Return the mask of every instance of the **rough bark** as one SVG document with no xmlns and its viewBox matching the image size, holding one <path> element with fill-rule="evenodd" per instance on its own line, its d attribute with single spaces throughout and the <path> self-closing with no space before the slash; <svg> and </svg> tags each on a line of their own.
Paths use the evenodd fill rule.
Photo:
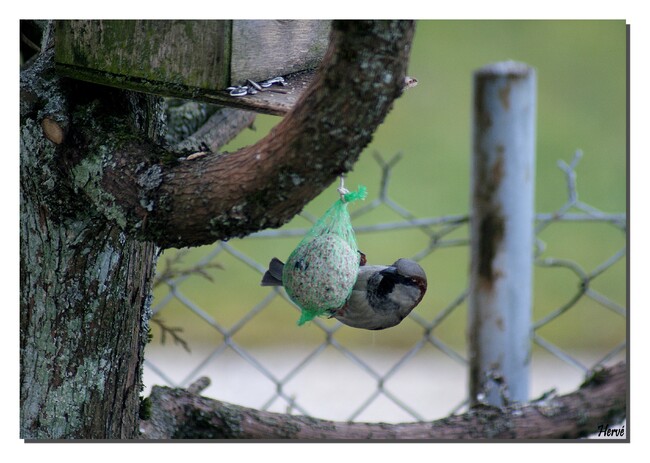
<svg viewBox="0 0 650 463">
<path fill-rule="evenodd" d="M 146 335 L 150 293 L 157 247 L 151 241 L 138 241 L 128 236 L 107 216 L 89 207 L 87 200 L 75 185 L 70 184 L 61 161 L 63 141 L 68 134 L 70 98 L 52 66 L 52 43 L 45 39 L 43 52 L 21 78 L 20 223 L 21 230 L 20 251 L 21 312 L 20 329 L 21 437 L 32 439 L 81 438 L 133 438 L 137 430 L 141 369 Z M 143 124 L 152 134 L 160 132 L 154 125 Z M 50 120 L 48 125 L 38 122 Z"/>
<path fill-rule="evenodd" d="M 332 46 L 319 77 L 292 113 L 269 136 L 256 145 L 229 155 L 212 155 L 181 162 L 177 158 L 188 153 L 170 150 L 163 142 L 164 112 L 159 98 L 58 78 L 53 65 L 53 41 L 47 29 L 38 57 L 30 58 L 21 74 L 20 225 L 21 320 L 20 325 L 21 437 L 26 439 L 93 438 L 131 438 L 136 437 L 143 348 L 147 338 L 150 292 L 157 252 L 162 247 L 204 244 L 285 223 L 342 172 L 348 171 L 402 89 L 413 25 L 407 21 L 339 22 L 332 33 Z"/>
<path fill-rule="evenodd" d="M 487 406 L 475 408 L 464 414 L 451 416 L 437 421 L 394 424 L 339 422 L 261 411 L 222 402 L 197 395 L 207 385 L 203 379 L 203 385 L 186 390 L 154 386 L 151 395 L 151 417 L 142 421 L 143 438 L 154 439 L 259 439 L 342 440 L 440 440 L 463 439 L 575 439 L 599 432 L 599 426 L 613 426 L 627 415 L 627 371 L 625 362 L 612 367 L 595 372 L 577 391 L 561 396 L 551 394 L 530 403 L 501 408 Z"/>
</svg>

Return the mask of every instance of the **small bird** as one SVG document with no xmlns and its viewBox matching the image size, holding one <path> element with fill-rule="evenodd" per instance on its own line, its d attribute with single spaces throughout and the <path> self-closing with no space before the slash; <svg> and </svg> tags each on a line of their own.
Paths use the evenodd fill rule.
<svg viewBox="0 0 650 463">
<path fill-rule="evenodd" d="M 330 318 L 334 317 L 342 323 L 355 328 L 374 330 L 386 329 L 397 325 L 417 306 L 422 299 L 427 289 L 427 280 L 425 272 L 419 264 L 410 259 L 400 258 L 390 266 L 380 265 L 366 265 L 365 255 L 361 252 L 361 263 L 356 282 L 349 298 L 341 307 L 330 311 Z M 264 274 L 261 282 L 261 286 L 283 286 L 282 279 L 284 265 L 278 258 L 273 258 L 270 263 L 268 271 Z"/>
</svg>

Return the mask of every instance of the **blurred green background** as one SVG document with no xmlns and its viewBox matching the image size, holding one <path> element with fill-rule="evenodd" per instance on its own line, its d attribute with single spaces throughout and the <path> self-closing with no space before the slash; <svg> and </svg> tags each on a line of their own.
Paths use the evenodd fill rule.
<svg viewBox="0 0 650 463">
<path fill-rule="evenodd" d="M 585 153 L 577 168 L 579 199 L 605 212 L 626 212 L 626 29 L 625 21 L 418 21 L 408 73 L 419 80 L 418 86 L 403 93 L 346 180 L 346 186 L 367 185 L 370 201 L 378 195 L 381 170 L 371 154 L 376 151 L 387 160 L 399 151 L 405 156 L 394 168 L 389 189 L 390 198 L 419 218 L 466 214 L 469 207 L 472 75 L 475 70 L 493 61 L 518 60 L 537 68 L 538 91 L 536 212 L 552 212 L 567 201 L 565 177 L 556 165 L 559 158 L 569 162 L 577 148 Z M 229 329 L 272 290 L 258 286 L 261 275 L 226 252 L 214 259 L 224 268 L 208 270 L 213 282 L 196 275 L 182 283 L 178 289 L 221 325 Z M 605 352 L 625 339 L 625 320 L 584 297 L 578 305 L 539 332 L 562 348 L 591 349 Z M 547 228 L 538 236 L 548 244 L 543 256 L 574 260 L 589 273 L 625 244 L 625 234 L 609 225 L 589 223 L 556 223 Z M 322 331 L 313 326 L 296 327 L 297 310 L 278 297 L 233 336 L 235 341 L 244 345 L 318 345 L 324 340 Z M 438 249 L 421 260 L 429 278 L 429 291 L 416 312 L 430 321 L 466 288 L 469 263 L 467 246 Z M 399 257 L 411 257 L 428 246 L 427 235 L 415 229 L 357 235 L 359 245 L 371 263 L 390 263 Z M 567 270 L 535 268 L 534 320 L 538 320 L 566 302 L 576 292 L 579 282 Z M 397 327 L 375 333 L 343 327 L 334 336 L 345 344 L 396 347 L 413 346 L 422 336 L 422 327 L 408 319 Z M 169 325 L 183 328 L 182 335 L 190 345 L 221 342 L 223 337 L 175 299 L 158 314 Z M 274 239 L 247 238 L 230 240 L 229 244 L 265 266 L 274 255 L 284 261 L 301 238 Z M 626 304 L 626 262 L 624 258 L 593 282 L 592 287 L 625 308 Z M 456 349 L 465 349 L 466 304 L 461 305 L 433 334 Z M 247 130 L 224 149 L 228 152 L 261 139 L 280 119 L 276 117 L 259 115 L 255 131 Z M 400 221 L 400 217 L 384 206 L 353 221 L 355 226 Z M 318 218 L 337 197 L 334 184 L 305 208 Z M 183 265 L 191 266 L 212 250 L 214 245 L 193 249 L 183 257 Z M 164 284 L 154 291 L 154 307 L 168 293 Z M 309 227 L 307 220 L 297 216 L 286 228 Z M 159 259 L 159 271 L 177 251 L 169 249 Z M 467 226 L 463 226 L 451 237 L 467 238 Z M 158 326 L 153 326 L 154 344 L 160 341 Z"/>
</svg>

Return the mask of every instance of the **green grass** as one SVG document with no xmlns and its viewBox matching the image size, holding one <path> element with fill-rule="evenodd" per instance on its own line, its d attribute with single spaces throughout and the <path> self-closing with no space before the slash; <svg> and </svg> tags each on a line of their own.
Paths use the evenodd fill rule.
<svg viewBox="0 0 650 463">
<path fill-rule="evenodd" d="M 400 151 L 405 155 L 394 170 L 389 192 L 392 199 L 419 217 L 468 213 L 471 131 L 472 72 L 493 61 L 514 60 L 526 62 L 537 70 L 538 94 L 536 211 L 551 212 L 566 202 L 565 180 L 556 160 L 570 161 L 576 148 L 585 152 L 577 170 L 580 199 L 606 212 L 626 212 L 626 30 L 624 21 L 419 21 L 408 71 L 420 84 L 401 96 L 346 180 L 347 186 L 367 185 L 371 200 L 378 192 L 380 170 L 371 154 L 378 151 L 385 159 Z M 215 283 L 196 277 L 183 283 L 181 290 L 224 326 L 231 326 L 270 291 L 258 286 L 260 276 L 227 254 L 217 257 L 225 268 L 211 270 Z M 571 258 L 589 272 L 626 243 L 624 235 L 610 226 L 597 224 L 553 224 L 539 235 L 548 244 L 544 257 Z M 586 300 L 573 310 L 539 333 L 564 346 L 608 347 L 625 337 L 625 320 Z M 430 289 L 418 313 L 430 320 L 466 286 L 469 253 L 466 248 L 440 249 L 422 261 L 429 277 Z M 297 312 L 286 304 L 275 301 L 234 337 L 241 343 L 307 344 L 322 341 L 323 335 L 313 327 L 296 327 Z M 399 257 L 413 255 L 427 245 L 427 237 L 417 230 L 359 235 L 358 242 L 372 263 L 390 263 Z M 561 305 L 575 292 L 577 281 L 565 270 L 535 269 L 534 319 L 538 319 Z M 398 327 L 377 334 L 344 328 L 336 336 L 349 344 L 392 345 L 413 345 L 423 334 L 416 324 L 408 320 Z M 231 240 L 232 245 L 264 265 L 274 256 L 285 259 L 300 238 L 285 238 L 275 241 L 256 239 Z M 170 324 L 183 326 L 190 343 L 220 337 L 177 303 L 166 308 L 161 316 Z M 594 281 L 593 287 L 621 305 L 626 305 L 626 268 L 624 259 Z M 464 345 L 466 310 L 464 306 L 449 317 L 435 334 L 460 350 Z M 258 115 L 255 131 L 245 131 L 225 149 L 232 151 L 265 136 L 280 118 Z M 334 185 L 305 208 L 319 217 L 336 198 Z M 354 222 L 358 225 L 399 220 L 395 213 L 384 207 Z M 194 249 L 186 259 L 188 264 L 204 255 L 211 247 Z M 305 221 L 298 217 L 286 227 L 305 227 Z M 157 289 L 155 296 L 157 301 L 165 292 Z M 456 234 L 467 236 L 465 227 Z"/>
</svg>

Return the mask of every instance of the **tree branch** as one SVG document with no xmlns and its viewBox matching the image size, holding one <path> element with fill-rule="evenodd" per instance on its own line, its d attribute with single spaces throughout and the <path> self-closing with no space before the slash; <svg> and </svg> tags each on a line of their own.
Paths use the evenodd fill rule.
<svg viewBox="0 0 650 463">
<path fill-rule="evenodd" d="M 199 151 L 206 148 L 213 153 L 217 153 L 219 149 L 230 141 L 243 130 L 252 126 L 255 119 L 255 113 L 231 108 L 221 108 L 209 117 L 209 118 L 198 130 L 173 147 L 177 150 L 186 152 Z"/>
<path fill-rule="evenodd" d="M 157 386 L 153 388 L 151 395 L 152 414 L 150 419 L 141 422 L 142 437 L 149 439 L 192 438 L 221 439 L 315 439 L 358 440 L 362 439 L 393 440 L 470 439 L 567 439 L 583 437 L 598 432 L 598 426 L 616 424 L 627 415 L 627 372 L 625 362 L 612 367 L 596 371 L 577 391 L 561 396 L 546 396 L 530 403 L 510 406 L 502 409 L 491 407 L 480 407 L 461 415 L 455 415 L 432 422 L 400 423 L 402 424 L 338 422 L 255 410 L 199 396 L 196 392 Z M 197 392 L 206 387 L 204 383 L 201 388 L 191 388 Z"/>
<path fill-rule="evenodd" d="M 128 231 L 164 247 L 180 247 L 207 244 L 217 240 L 243 236 L 262 229 L 278 227 L 287 222 L 342 173 L 349 171 L 403 89 L 414 25 L 413 21 L 340 21 L 333 24 L 329 50 L 316 77 L 292 110 L 269 135 L 256 144 L 227 155 L 212 154 L 188 161 L 174 162 L 177 157 L 134 133 L 119 116 L 108 117 L 105 108 L 95 108 L 92 119 L 97 123 L 92 127 L 73 127 L 77 132 L 76 143 L 67 147 L 66 159 L 75 187 L 82 189 L 94 205 Z"/>
</svg>

